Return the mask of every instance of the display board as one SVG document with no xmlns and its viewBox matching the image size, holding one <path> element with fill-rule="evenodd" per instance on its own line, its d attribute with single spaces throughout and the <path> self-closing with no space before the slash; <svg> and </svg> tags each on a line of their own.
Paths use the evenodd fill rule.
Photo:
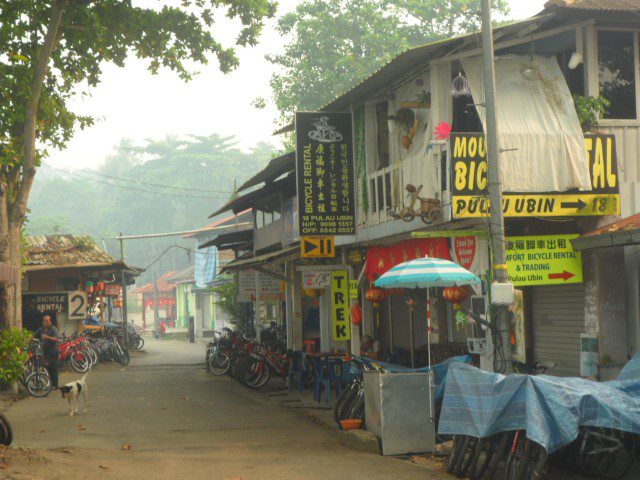
<svg viewBox="0 0 640 480">
<path fill-rule="evenodd" d="M 354 235 L 356 230 L 352 119 L 351 113 L 323 112 L 296 112 L 296 166 L 297 170 L 299 235 L 304 236 L 333 235 Z"/>
<path fill-rule="evenodd" d="M 534 192 L 518 193 L 504 192 L 502 206 L 505 217 L 560 216 L 599 216 L 620 214 L 620 201 L 615 136 L 606 134 L 586 134 L 584 140 L 588 159 L 592 190 L 583 192 Z M 487 194 L 487 168 L 485 139 L 483 133 L 456 133 L 451 135 L 452 183 L 452 213 L 454 218 L 488 217 L 490 213 L 490 204 Z"/>
</svg>

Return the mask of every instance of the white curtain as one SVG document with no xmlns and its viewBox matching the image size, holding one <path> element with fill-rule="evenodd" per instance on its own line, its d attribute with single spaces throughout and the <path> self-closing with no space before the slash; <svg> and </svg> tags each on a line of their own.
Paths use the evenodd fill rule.
<svg viewBox="0 0 640 480">
<path fill-rule="evenodd" d="M 569 89 L 555 57 L 536 56 L 533 62 L 529 56 L 509 55 L 497 58 L 495 63 L 496 79 L 497 117 L 499 137 L 499 148 L 516 150 L 501 153 L 501 180 L 503 190 L 511 192 L 550 192 L 574 189 L 591 190 L 587 156 L 581 128 Z M 484 88 L 482 60 L 479 56 L 462 61 L 475 103 L 484 103 Z M 477 110 L 482 122 L 486 125 L 485 107 L 478 106 Z"/>
</svg>

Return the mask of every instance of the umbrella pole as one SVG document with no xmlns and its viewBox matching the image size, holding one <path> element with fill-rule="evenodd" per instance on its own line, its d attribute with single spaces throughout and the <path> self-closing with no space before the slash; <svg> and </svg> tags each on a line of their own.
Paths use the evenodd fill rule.
<svg viewBox="0 0 640 480">
<path fill-rule="evenodd" d="M 433 374 L 431 366 L 431 349 L 430 336 L 432 328 L 431 317 L 430 303 L 429 288 L 427 288 L 427 300 L 426 304 L 427 318 L 427 346 L 428 368 L 428 390 L 429 412 L 429 417 L 430 421 L 434 421 L 433 402 Z"/>
<path fill-rule="evenodd" d="M 415 369 L 415 359 L 414 344 L 415 346 L 414 339 L 414 326 L 413 297 L 410 293 L 409 311 L 410 315 L 410 340 L 411 346 L 410 351 L 411 367 Z"/>
</svg>

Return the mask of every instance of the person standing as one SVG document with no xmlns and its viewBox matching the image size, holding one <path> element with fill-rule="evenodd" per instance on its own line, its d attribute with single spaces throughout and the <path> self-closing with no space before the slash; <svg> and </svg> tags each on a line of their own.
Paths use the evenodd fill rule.
<svg viewBox="0 0 640 480">
<path fill-rule="evenodd" d="M 58 330 L 52 323 L 51 315 L 45 315 L 43 318 L 43 326 L 34 333 L 34 337 L 41 340 L 43 344 L 43 351 L 46 361 L 48 370 L 52 384 L 52 389 L 58 389 L 58 340 L 60 337 Z"/>
</svg>

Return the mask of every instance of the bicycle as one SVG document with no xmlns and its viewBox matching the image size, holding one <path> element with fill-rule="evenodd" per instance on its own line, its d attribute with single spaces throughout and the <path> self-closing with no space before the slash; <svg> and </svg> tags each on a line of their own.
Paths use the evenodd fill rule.
<svg viewBox="0 0 640 480">
<path fill-rule="evenodd" d="M 33 340 L 28 346 L 29 359 L 25 367 L 25 373 L 23 376 L 23 383 L 31 395 L 35 397 L 44 397 L 48 395 L 52 388 L 52 384 L 50 376 L 43 361 L 43 350 L 42 343 L 37 340 Z"/>
<path fill-rule="evenodd" d="M 0 445 L 8 446 L 11 445 L 13 438 L 13 433 L 12 428 L 8 420 L 4 414 L 0 412 Z"/>
<path fill-rule="evenodd" d="M 69 363 L 76 372 L 81 373 L 86 373 L 91 368 L 91 364 L 83 351 L 79 348 L 80 340 L 75 333 L 72 337 L 67 337 L 60 340 L 58 346 L 59 351 L 58 360 L 60 366 L 65 366 Z"/>
<path fill-rule="evenodd" d="M 208 371 L 218 376 L 226 374 L 231 366 L 230 350 L 232 349 L 232 345 L 228 338 L 223 338 L 221 332 L 214 332 L 214 339 L 208 343 L 205 356 L 205 365 Z"/>
</svg>

